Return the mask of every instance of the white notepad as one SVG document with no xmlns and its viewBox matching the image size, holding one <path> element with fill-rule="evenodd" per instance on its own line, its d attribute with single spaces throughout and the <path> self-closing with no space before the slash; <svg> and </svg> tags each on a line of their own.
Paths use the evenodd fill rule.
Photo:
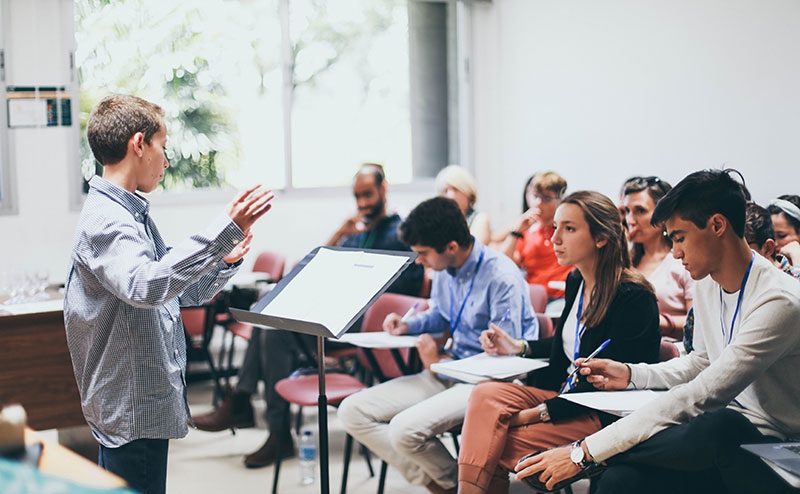
<svg viewBox="0 0 800 494">
<path fill-rule="evenodd" d="M 513 356 L 494 356 L 484 352 L 464 359 L 436 363 L 431 365 L 431 370 L 439 374 L 466 382 L 479 382 L 487 380 L 510 380 L 524 375 L 534 370 L 548 366 L 548 359 L 532 359 Z"/>
</svg>

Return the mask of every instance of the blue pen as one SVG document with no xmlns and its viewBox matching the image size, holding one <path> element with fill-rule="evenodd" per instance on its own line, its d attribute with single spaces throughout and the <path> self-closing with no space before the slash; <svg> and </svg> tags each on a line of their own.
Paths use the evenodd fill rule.
<svg viewBox="0 0 800 494">
<path fill-rule="evenodd" d="M 507 321 L 510 315 L 510 308 L 507 308 L 503 316 L 502 317 L 500 322 L 504 322 Z"/>
<path fill-rule="evenodd" d="M 562 394 L 570 389 L 574 386 L 574 382 L 580 370 L 580 366 L 576 366 L 575 370 L 569 374 L 564 384 L 558 394 Z M 611 341 L 611 339 L 607 339 L 595 350 L 588 356 L 584 359 L 583 363 L 587 362 L 598 355 L 602 350 L 606 348 Z"/>
</svg>

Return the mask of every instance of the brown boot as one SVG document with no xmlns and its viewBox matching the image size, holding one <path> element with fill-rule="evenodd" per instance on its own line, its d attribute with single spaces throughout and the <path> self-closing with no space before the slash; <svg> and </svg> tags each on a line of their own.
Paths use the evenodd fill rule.
<svg viewBox="0 0 800 494">
<path fill-rule="evenodd" d="M 253 427 L 255 424 L 254 419 L 254 415 L 249 393 L 233 390 L 225 399 L 220 406 L 211 412 L 193 418 L 195 424 L 198 429 L 205 431 L 221 431 L 227 429 Z"/>
<path fill-rule="evenodd" d="M 277 454 L 278 442 L 281 438 L 284 442 L 281 446 L 281 460 L 294 457 L 296 453 L 293 440 L 289 432 L 284 433 L 276 432 L 275 434 L 271 434 L 267 440 L 259 450 L 245 457 L 244 461 L 246 468 L 259 468 L 268 466 L 273 464 Z"/>
</svg>

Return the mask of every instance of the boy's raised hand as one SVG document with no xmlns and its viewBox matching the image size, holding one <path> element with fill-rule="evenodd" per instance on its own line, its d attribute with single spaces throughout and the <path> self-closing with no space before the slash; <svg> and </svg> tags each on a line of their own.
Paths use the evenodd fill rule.
<svg viewBox="0 0 800 494">
<path fill-rule="evenodd" d="M 270 201 L 275 197 L 271 190 L 262 188 L 261 185 L 255 185 L 238 194 L 228 206 L 226 212 L 231 219 L 241 230 L 247 234 L 254 223 L 268 211 L 271 209 Z"/>
</svg>

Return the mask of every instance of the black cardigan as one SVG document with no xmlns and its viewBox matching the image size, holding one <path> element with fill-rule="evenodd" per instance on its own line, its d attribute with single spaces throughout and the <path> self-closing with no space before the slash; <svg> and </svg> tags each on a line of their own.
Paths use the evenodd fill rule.
<svg viewBox="0 0 800 494">
<path fill-rule="evenodd" d="M 628 282 L 620 285 L 605 316 L 599 325 L 586 329 L 580 343 L 579 356 L 586 357 L 608 338 L 612 341 L 598 357 L 631 363 L 658 363 L 660 342 L 659 312 L 655 295 L 639 284 Z M 570 360 L 564 353 L 562 336 L 566 320 L 578 293 L 583 278 L 575 268 L 569 275 L 566 282 L 565 306 L 554 336 L 546 339 L 529 341 L 530 351 L 528 356 L 535 358 L 549 357 L 549 366 L 535 372 L 535 385 L 542 389 L 558 391 L 566 378 Z M 551 420 L 555 421 L 567 419 L 587 413 L 587 408 L 557 397 L 546 401 Z M 581 375 L 578 384 L 571 392 L 583 392 L 598 390 Z M 600 414 L 604 425 L 614 420 L 611 416 Z M 574 327 L 565 329 L 574 332 Z"/>
</svg>

